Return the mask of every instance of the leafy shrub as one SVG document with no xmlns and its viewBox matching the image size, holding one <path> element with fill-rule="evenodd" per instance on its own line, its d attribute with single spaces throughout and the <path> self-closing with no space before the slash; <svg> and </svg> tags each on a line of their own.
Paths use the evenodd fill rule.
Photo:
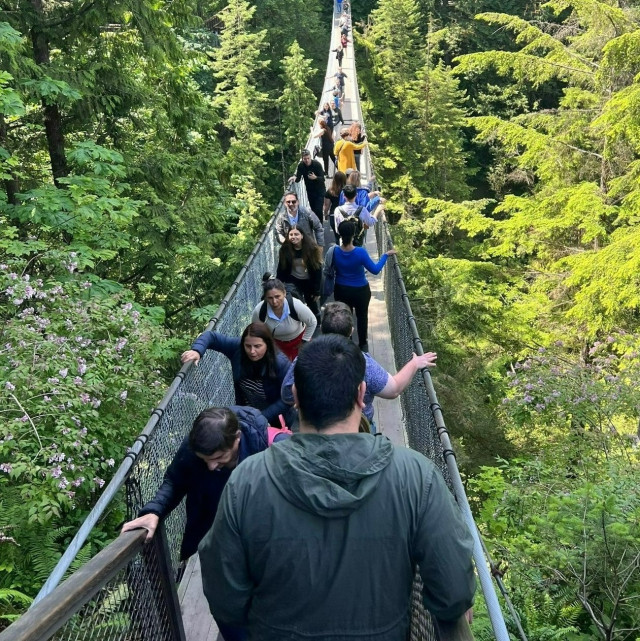
<svg viewBox="0 0 640 641">
<path fill-rule="evenodd" d="M 53 280 L 37 279 L 6 264 L 0 265 L 0 411 L 0 543 L 0 587 L 14 588 L 29 594 L 38 589 L 62 549 L 111 476 L 160 395 L 162 382 L 156 365 L 171 351 L 163 331 L 148 312 L 128 301 L 126 289 L 108 295 L 76 272 L 72 254 L 66 265 L 70 278 Z"/>
</svg>

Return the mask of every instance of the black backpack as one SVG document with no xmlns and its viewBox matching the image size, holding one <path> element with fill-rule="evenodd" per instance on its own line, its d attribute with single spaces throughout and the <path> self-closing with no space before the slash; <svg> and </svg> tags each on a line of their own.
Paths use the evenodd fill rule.
<svg viewBox="0 0 640 641">
<path fill-rule="evenodd" d="M 294 284 L 290 283 L 286 283 L 285 286 L 287 290 L 286 299 L 289 305 L 289 310 L 291 318 L 296 321 L 300 320 L 293 301 L 293 297 L 303 300 L 298 290 Z M 259 321 L 264 322 L 267 315 L 267 301 L 264 301 L 259 311 Z"/>
<path fill-rule="evenodd" d="M 365 207 L 359 205 L 356 211 L 347 215 L 342 207 L 337 208 L 344 217 L 344 221 L 348 221 L 354 223 L 356 227 L 356 232 L 354 236 L 353 243 L 356 246 L 362 246 L 364 233 L 365 229 L 364 224 L 360 218 L 360 214 Z"/>
</svg>

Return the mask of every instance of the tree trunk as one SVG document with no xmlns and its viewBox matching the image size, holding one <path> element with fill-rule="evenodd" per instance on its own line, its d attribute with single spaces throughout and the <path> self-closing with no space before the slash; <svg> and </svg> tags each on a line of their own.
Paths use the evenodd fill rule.
<svg viewBox="0 0 640 641">
<path fill-rule="evenodd" d="M 17 180 L 13 177 L 4 180 L 4 186 L 7 198 L 7 202 L 12 205 L 17 204 L 17 200 L 16 195 L 19 189 Z M 4 148 L 9 152 L 7 144 L 8 130 L 4 114 L 0 113 L 0 147 Z M 9 173 L 11 173 L 9 169 Z"/>
<path fill-rule="evenodd" d="M 44 114 L 44 122 L 54 183 L 59 186 L 58 179 L 67 176 L 69 172 L 66 160 L 63 126 L 61 113 L 57 105 L 48 103 L 43 99 L 42 103 Z M 47 36 L 35 23 L 30 30 L 35 62 L 42 67 L 48 66 L 50 62 L 49 45 Z M 42 0 L 30 0 L 36 15 L 36 19 L 42 19 L 44 12 Z"/>
</svg>

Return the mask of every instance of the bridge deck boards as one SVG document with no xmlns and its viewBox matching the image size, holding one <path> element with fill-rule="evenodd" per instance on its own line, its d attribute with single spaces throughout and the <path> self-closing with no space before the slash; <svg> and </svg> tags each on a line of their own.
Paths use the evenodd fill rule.
<svg viewBox="0 0 640 641">
<path fill-rule="evenodd" d="M 199 559 L 195 554 L 188 562 L 178 593 L 182 612 L 187 641 L 224 641 L 211 615 L 202 590 L 202 580 Z M 368 274 L 372 295 L 369 311 L 369 338 L 368 342 L 371 355 L 389 372 L 395 373 L 394 354 L 390 338 L 390 332 L 384 295 L 382 274 L 375 276 Z M 379 430 L 397 445 L 407 445 L 399 399 L 391 400 L 374 399 L 375 419 Z M 344 57 L 342 67 L 348 78 L 345 89 L 345 99 L 342 111 L 347 124 L 358 115 L 351 109 L 355 104 L 353 79 L 355 75 L 355 70 L 352 44 L 350 44 Z M 375 237 L 372 229 L 368 235 L 366 248 L 374 260 L 378 259 Z M 331 49 L 335 48 L 340 39 L 336 21 L 333 32 Z M 332 75 L 337 69 L 336 61 L 332 54 L 327 75 Z M 332 239 L 326 226 L 326 240 Z M 329 98 L 327 93 L 323 97 L 323 102 Z M 362 171 L 364 180 L 367 171 Z"/>
</svg>

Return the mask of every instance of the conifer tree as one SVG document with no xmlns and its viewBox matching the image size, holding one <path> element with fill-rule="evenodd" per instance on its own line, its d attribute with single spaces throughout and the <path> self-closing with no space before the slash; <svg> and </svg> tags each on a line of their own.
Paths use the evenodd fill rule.
<svg viewBox="0 0 640 641">
<path fill-rule="evenodd" d="M 227 156 L 230 181 L 236 185 L 244 176 L 254 180 L 264 180 L 266 173 L 266 164 L 263 157 L 270 148 L 263 123 L 263 113 L 268 96 L 257 89 L 257 73 L 268 66 L 269 61 L 262 59 L 262 51 L 265 47 L 266 31 L 251 31 L 251 21 L 256 9 L 244 0 L 232 0 L 218 15 L 223 26 L 220 38 L 220 45 L 213 53 L 212 70 L 217 81 L 214 104 L 220 110 L 222 122 L 230 133 Z"/>
<path fill-rule="evenodd" d="M 305 144 L 310 125 L 313 121 L 313 114 L 316 104 L 316 99 L 309 86 L 309 81 L 317 71 L 311 67 L 311 60 L 304 58 L 304 51 L 295 40 L 288 49 L 288 54 L 283 61 L 283 76 L 284 90 L 278 100 L 281 112 L 282 127 L 284 131 L 285 148 L 295 154 L 297 149 Z"/>
</svg>

